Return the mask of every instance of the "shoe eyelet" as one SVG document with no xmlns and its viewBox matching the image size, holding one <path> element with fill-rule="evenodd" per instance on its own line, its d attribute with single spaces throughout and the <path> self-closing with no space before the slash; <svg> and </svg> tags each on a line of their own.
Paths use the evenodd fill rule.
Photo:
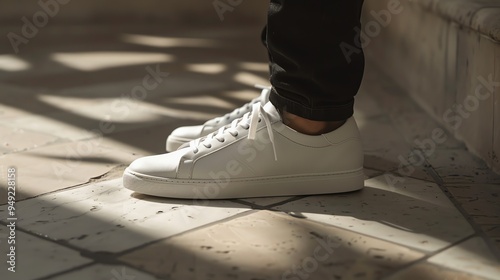
<svg viewBox="0 0 500 280">
<path fill-rule="evenodd" d="M 225 139 L 221 139 L 223 140 L 217 140 L 221 143 L 224 143 L 225 141 Z"/>
</svg>

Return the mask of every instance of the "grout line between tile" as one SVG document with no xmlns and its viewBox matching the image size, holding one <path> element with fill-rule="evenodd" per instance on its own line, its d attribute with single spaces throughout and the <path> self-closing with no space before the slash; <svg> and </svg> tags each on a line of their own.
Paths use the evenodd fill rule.
<svg viewBox="0 0 500 280">
<path fill-rule="evenodd" d="M 40 194 L 35 196 L 29 197 L 22 199 L 16 200 L 16 203 L 38 198 L 49 195 L 55 194 L 61 192 L 79 188 L 84 187 L 88 185 L 109 180 L 118 179 L 119 177 L 113 178 L 115 177 L 105 177 L 109 174 L 124 167 L 126 165 L 120 164 L 119 165 L 111 167 L 111 169 L 102 174 L 89 178 L 87 182 L 82 183 L 75 185 L 66 187 L 48 192 Z M 0 204 L 0 207 L 7 205 L 7 203 L 3 203 L 5 204 Z M 101 180 L 101 179 L 105 179 L 106 180 Z M 0 223 L 1 225 L 1 220 Z"/>
<path fill-rule="evenodd" d="M 139 271 L 145 274 L 158 278 L 158 276 L 154 274 L 139 267 L 135 267 L 125 262 L 118 261 L 114 264 L 100 263 L 95 261 L 91 262 L 91 263 L 79 266 L 66 270 L 61 271 L 50 275 L 38 278 L 35 279 L 38 280 L 49 280 L 54 278 L 60 276 L 74 272 L 80 270 L 96 265 L 108 265 L 121 266 Z M 115 279 L 114 277 L 111 279 Z M 134 278 L 136 277 L 131 276 Z"/>
<path fill-rule="evenodd" d="M 459 244 L 464 242 L 477 236 L 476 234 L 472 234 L 457 241 L 451 244 L 440 249 L 425 255 L 425 256 L 412 262 L 411 262 L 393 270 L 385 277 L 383 278 L 386 278 L 395 274 L 414 265 L 416 265 L 420 263 L 427 262 L 430 258 L 447 250 Z M 450 269 L 453 270 L 455 269 Z"/>
<path fill-rule="evenodd" d="M 461 205 L 453 196 L 448 190 L 446 186 L 441 184 L 437 184 L 442 191 L 448 198 L 451 202 L 473 229 L 477 235 L 483 239 L 489 246 L 489 250 L 498 261 L 500 261 L 500 250 L 498 250 L 493 241 L 481 228 L 472 218 L 472 217 Z M 473 183 L 469 184 L 473 186 Z"/>
<path fill-rule="evenodd" d="M 414 251 L 420 252 L 430 257 L 443 251 L 465 241 L 476 236 L 480 237 L 477 232 L 463 238 L 447 246 L 433 252 L 429 253 L 418 248 L 411 247 L 409 246 L 394 242 L 390 240 L 381 239 L 373 236 L 350 229 L 339 227 L 325 222 L 312 220 L 302 215 L 293 214 L 293 212 L 286 212 L 281 210 L 271 209 L 270 210 L 276 213 L 282 213 L 298 219 L 304 219 L 310 222 L 319 224 L 323 225 L 327 227 L 331 227 L 342 230 L 351 232 L 360 235 L 376 239 L 393 244 L 397 246 L 404 247 Z"/>
<path fill-rule="evenodd" d="M 338 229 L 344 231 L 346 231 L 369 238 L 375 239 L 395 245 L 401 247 L 408 248 L 408 249 L 426 254 L 426 252 L 421 250 L 417 248 L 409 247 L 409 246 L 394 242 L 390 240 L 381 239 L 377 237 L 373 236 L 363 233 L 350 229 L 339 227 L 335 225 L 327 223 L 320 221 L 309 219 L 305 216 L 304 216 L 300 213 L 295 214 L 294 212 L 286 212 L 282 210 L 270 210 L 276 213 L 279 213 L 284 214 L 296 219 L 300 219 L 305 220 L 312 223 L 323 225 L 323 226 Z"/>
<path fill-rule="evenodd" d="M 175 237 L 213 225 L 218 223 L 245 216 L 250 215 L 258 211 L 259 210 L 249 210 L 244 212 L 194 228 L 185 231 L 168 237 L 155 240 L 140 245 L 117 253 L 103 252 L 95 252 L 83 249 L 73 245 L 65 241 L 55 240 L 43 235 L 39 235 L 34 232 L 29 231 L 17 226 L 16 230 L 40 239 L 77 252 L 83 257 L 88 259 L 92 262 L 82 265 L 47 276 L 36 279 L 39 280 L 46 280 L 74 271 L 97 264 L 110 265 L 120 265 L 129 267 L 150 275 L 155 275 L 138 267 L 133 266 L 125 262 L 119 260 L 120 257 L 134 251 L 148 246 L 157 242 Z M 0 224 L 5 225 L 1 220 Z"/>
<path fill-rule="evenodd" d="M 307 196 L 297 196 L 290 198 L 283 201 L 272 204 L 265 206 L 265 209 L 274 211 L 274 207 L 283 205 L 287 203 L 303 199 L 304 198 L 309 197 Z"/>
<path fill-rule="evenodd" d="M 453 196 L 448 190 L 447 185 L 433 168 L 429 166 L 428 170 L 430 175 L 434 178 L 438 186 L 441 190 L 448 198 L 451 202 L 473 229 L 476 233 L 478 235 L 487 243 L 491 253 L 500 261 L 500 252 L 495 245 L 492 240 L 480 227 L 471 217 L 471 216 L 461 205 Z M 472 185 L 475 183 L 471 183 L 468 185 Z"/>
<path fill-rule="evenodd" d="M 146 247 L 150 245 L 161 241 L 170 239 L 202 229 L 227 221 L 229 221 L 241 217 L 248 216 L 261 210 L 255 210 L 251 209 L 216 221 L 215 221 L 196 227 L 192 228 L 176 234 L 167 237 L 154 240 L 140 245 L 132 248 L 127 249 L 117 253 L 114 253 L 116 259 L 129 253 Z"/>
<path fill-rule="evenodd" d="M 96 264 L 96 262 L 91 262 L 87 264 L 86 264 L 71 268 L 71 269 L 64 270 L 51 274 L 47 276 L 36 278 L 36 280 L 47 280 L 52 279 L 59 276 L 75 271 L 89 267 Z"/>
<path fill-rule="evenodd" d="M 71 186 L 62 188 L 57 190 L 52 191 L 45 193 L 40 194 L 35 196 L 25 198 L 17 200 L 16 199 L 16 203 L 26 201 L 37 198 L 47 195 L 53 194 L 58 192 L 63 191 L 74 189 L 85 186 L 86 185 L 90 183 L 91 183 L 91 181 L 87 181 L 87 182 Z M 7 203 L 2 203 L 4 204 L 0 204 L 0 207 L 7 205 Z"/>
<path fill-rule="evenodd" d="M 114 264 L 116 263 L 113 260 L 107 261 L 105 256 L 98 256 L 104 254 L 101 252 L 95 252 L 89 251 L 73 245 L 68 242 L 61 240 L 55 240 L 46 236 L 37 234 L 37 233 L 27 230 L 21 227 L 16 227 L 16 231 L 19 231 L 39 239 L 52 243 L 70 250 L 78 252 L 83 257 L 91 260 L 95 262 L 99 262 L 101 260 L 101 263 Z M 0 223 L 5 224 L 1 220 Z"/>
<path fill-rule="evenodd" d="M 266 210 L 275 211 L 271 208 L 277 206 L 298 200 L 309 196 L 295 196 L 290 198 L 289 198 L 279 202 L 274 203 L 267 205 L 261 205 L 246 201 L 238 199 L 231 200 L 232 202 L 241 204 L 246 206 L 250 206 L 253 210 Z"/>
<path fill-rule="evenodd" d="M 232 199 L 231 202 L 244 205 L 244 206 L 248 206 L 252 208 L 250 209 L 261 210 L 265 210 L 266 208 L 266 206 L 262 206 L 251 202 L 243 201 L 245 200 L 236 199 Z"/>
<path fill-rule="evenodd" d="M 428 166 L 425 166 L 425 170 L 429 172 L 429 174 L 434 180 L 437 185 L 440 186 L 444 185 L 444 181 L 443 180 L 435 170 L 430 163 L 429 164 L 426 158 L 426 162 L 428 163 Z"/>
</svg>

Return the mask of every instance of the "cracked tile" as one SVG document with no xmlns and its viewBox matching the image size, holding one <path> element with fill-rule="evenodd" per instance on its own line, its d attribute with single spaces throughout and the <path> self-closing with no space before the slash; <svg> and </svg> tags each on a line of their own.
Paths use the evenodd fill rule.
<svg viewBox="0 0 500 280">
<path fill-rule="evenodd" d="M 159 277 L 171 279 L 314 279 L 355 279 L 378 279 L 393 269 L 401 267 L 422 257 L 422 253 L 404 247 L 349 231 L 309 221 L 267 211 L 259 211 L 194 231 L 157 242 L 123 256 L 120 259 L 135 267 L 139 267 Z"/>
<path fill-rule="evenodd" d="M 120 178 L 42 196 L 17 203 L 18 215 L 23 218 L 17 223 L 22 227 L 32 232 L 47 236 L 52 239 L 68 243 L 74 246 L 91 251 L 120 252 L 162 238 L 166 238 L 203 225 L 217 221 L 248 210 L 244 206 L 226 201 L 204 201 L 172 200 L 139 195 L 122 187 L 122 179 Z"/>
<path fill-rule="evenodd" d="M 7 245 L 7 238 L 10 234 L 10 230 L 5 225 L 0 225 L 0 243 L 2 247 L 2 253 L 0 257 L 2 264 L 0 275 L 2 275 L 2 279 L 23 280 L 37 279 L 62 271 L 80 266 L 91 262 L 91 260 L 80 256 L 80 253 L 57 244 L 22 232 L 17 229 L 15 233 L 16 258 L 15 273 L 7 271 L 7 258 L 11 258 L 8 254 L 6 247 L 12 245 Z M 19 226 L 19 219 L 17 225 Z"/>
<path fill-rule="evenodd" d="M 85 141 L 56 144 L 36 149 L 21 153 L 8 154 L 2 157 L 2 161 L 0 164 L 0 171 L 9 166 L 17 167 L 18 180 L 17 181 L 17 200 L 23 199 L 88 182 L 90 178 L 104 174 L 119 165 L 128 164 L 138 156 L 125 151 L 104 147 L 101 144 L 102 138 L 96 138 Z M 0 182 L 0 192 L 5 192 L 6 188 Z M 0 203 L 6 203 L 6 196 L 0 197 Z"/>
<path fill-rule="evenodd" d="M 436 184 L 411 178 L 397 177 L 389 174 L 385 174 L 365 181 L 365 188 L 358 192 L 333 195 L 311 196 L 276 207 L 275 209 L 287 212 L 294 216 L 298 216 L 357 232 L 427 252 L 434 252 L 475 233 L 472 228 L 465 219 Z"/>
</svg>

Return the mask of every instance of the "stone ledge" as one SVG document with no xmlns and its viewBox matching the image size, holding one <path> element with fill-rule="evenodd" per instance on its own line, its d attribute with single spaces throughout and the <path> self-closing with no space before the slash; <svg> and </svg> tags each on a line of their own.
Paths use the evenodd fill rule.
<svg viewBox="0 0 500 280">
<path fill-rule="evenodd" d="M 500 122 L 494 120 L 500 120 L 500 86 L 496 86 L 500 79 L 500 2 L 496 0 L 416 0 L 412 1 L 384 0 L 369 0 L 365 2 L 363 17 L 365 23 L 377 21 L 373 14 L 388 9 L 388 2 L 400 2 L 401 12 L 390 16 L 389 20 L 384 24 L 379 21 L 379 30 L 372 30 L 369 43 L 364 45 L 367 56 L 378 64 L 415 100 L 434 118 L 465 143 L 470 151 L 479 156 L 495 171 L 500 172 Z M 478 97 L 478 90 L 484 94 Z"/>
<path fill-rule="evenodd" d="M 444 18 L 470 28 L 492 38 L 494 41 L 500 41 L 500 1 L 496 0 L 413 0 L 412 2 L 419 4 L 431 11 L 436 13 Z"/>
</svg>

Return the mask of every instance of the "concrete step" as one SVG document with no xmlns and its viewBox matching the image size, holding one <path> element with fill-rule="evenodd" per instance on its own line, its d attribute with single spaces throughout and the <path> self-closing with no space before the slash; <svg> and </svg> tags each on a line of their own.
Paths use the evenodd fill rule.
<svg viewBox="0 0 500 280">
<path fill-rule="evenodd" d="M 447 128 L 460 140 L 464 141 L 470 151 L 484 159 L 496 172 L 500 172 L 500 0 L 367 0 L 365 4 L 363 18 L 364 24 L 362 30 L 355 31 L 361 39 L 361 46 L 365 48 L 367 55 L 373 60 L 425 109 L 428 113 Z"/>
</svg>

